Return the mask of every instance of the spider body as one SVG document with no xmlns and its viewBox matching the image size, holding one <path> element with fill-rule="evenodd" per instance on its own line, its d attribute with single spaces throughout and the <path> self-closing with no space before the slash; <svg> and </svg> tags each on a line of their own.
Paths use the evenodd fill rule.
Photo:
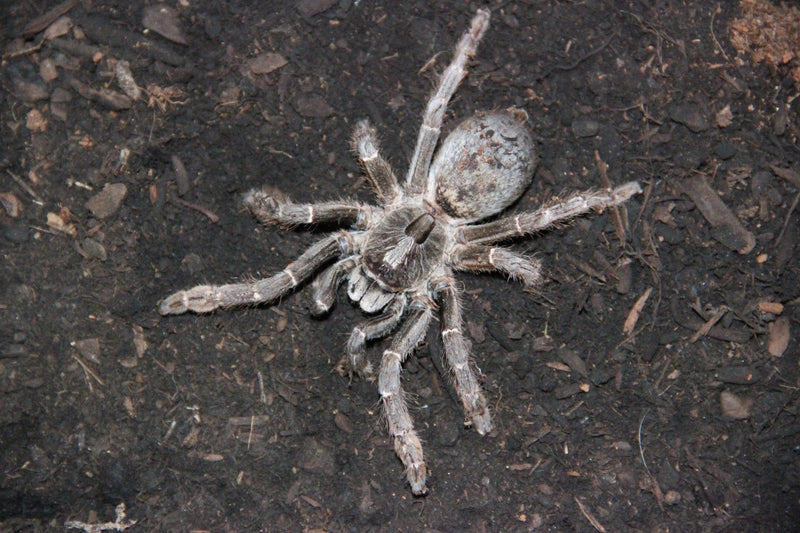
<svg viewBox="0 0 800 533">
<path fill-rule="evenodd" d="M 536 164 L 535 147 L 525 112 L 514 108 L 503 112 L 478 113 L 458 124 L 441 144 L 438 136 L 448 102 L 466 73 L 466 65 L 488 27 L 489 11 L 479 10 L 457 48 L 427 106 L 406 180 L 401 186 L 388 162 L 379 154 L 375 131 L 365 120 L 357 124 L 352 144 L 381 205 L 371 206 L 347 200 L 297 205 L 278 192 L 267 189 L 250 191 L 243 202 L 264 223 L 292 226 L 334 222 L 349 228 L 321 239 L 280 272 L 268 278 L 247 283 L 199 286 L 172 294 L 160 302 L 159 311 L 165 315 L 192 311 L 201 313 L 224 307 L 273 302 L 313 276 L 311 310 L 316 316 L 328 312 L 336 301 L 337 288 L 347 279 L 347 294 L 369 316 L 354 328 L 346 344 L 341 369 L 371 378 L 374 371 L 365 354 L 366 342 L 395 334 L 383 354 L 377 373 L 378 387 L 395 451 L 403 463 L 413 494 L 425 494 L 427 473 L 421 445 L 406 404 L 400 378 L 403 363 L 424 338 L 435 312 L 439 312 L 445 359 L 468 423 L 482 435 L 491 431 L 491 416 L 461 329 L 461 309 L 454 271 L 500 271 L 532 288 L 541 281 L 539 261 L 493 244 L 546 229 L 561 221 L 622 203 L 641 190 L 633 181 L 614 189 L 583 192 L 550 202 L 534 211 L 479 222 L 502 212 L 519 198 L 530 183 Z"/>
</svg>

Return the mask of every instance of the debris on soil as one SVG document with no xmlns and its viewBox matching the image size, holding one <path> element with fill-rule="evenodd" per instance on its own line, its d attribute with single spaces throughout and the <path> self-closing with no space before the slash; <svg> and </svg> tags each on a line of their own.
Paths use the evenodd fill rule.
<svg viewBox="0 0 800 533">
<path fill-rule="evenodd" d="M 294 104 L 295 109 L 301 116 L 309 118 L 324 118 L 329 116 L 334 113 L 333 109 L 324 98 L 316 94 L 312 94 L 307 96 L 301 96 L 295 99 Z"/>
<path fill-rule="evenodd" d="M 86 202 L 85 206 L 93 215 L 99 219 L 104 219 L 116 212 L 127 195 L 128 191 L 127 186 L 123 183 L 107 183 L 102 190 L 94 195 Z"/>
<path fill-rule="evenodd" d="M 253 74 L 259 75 L 264 74 L 268 74 L 281 68 L 287 64 L 287 60 L 280 54 L 269 52 L 263 53 L 246 61 L 246 68 Z"/>
<path fill-rule="evenodd" d="M 642 295 L 637 300 L 629 312 L 623 326 L 623 333 L 627 338 L 632 334 L 638 321 L 640 315 L 652 291 L 652 287 L 648 287 Z"/>
<path fill-rule="evenodd" d="M 749 231 L 745 229 L 739 220 L 725 203 L 721 200 L 719 196 L 709 185 L 704 177 L 699 175 L 682 180 L 681 187 L 684 193 L 689 196 L 703 216 L 711 224 L 713 237 L 727 247 L 741 254 L 746 254 L 753 250 L 756 243 L 755 236 Z"/>
<path fill-rule="evenodd" d="M 767 349 L 770 354 L 775 357 L 780 357 L 788 348 L 791 336 L 790 331 L 790 324 L 787 317 L 783 316 L 778 318 L 773 322 L 768 325 L 768 332 Z"/>
<path fill-rule="evenodd" d="M 753 400 L 749 398 L 743 398 L 728 391 L 722 391 L 720 394 L 720 402 L 723 415 L 736 420 L 743 420 L 749 418 L 752 414 L 751 407 L 752 409 Z"/>
<path fill-rule="evenodd" d="M 798 6 L 790 1 L 579 2 L 487 0 L 496 16 L 442 126 L 443 136 L 476 109 L 526 108 L 542 155 L 534 180 L 513 211 L 524 212 L 563 192 L 638 180 L 645 190 L 618 217 L 609 209 L 511 247 L 540 261 L 546 281 L 534 294 L 508 288 L 503 277 L 460 275 L 466 339 L 497 423 L 486 438 L 461 425 L 458 395 L 433 369 L 445 355 L 440 336 L 432 334 L 404 368 L 414 420 L 427 440 L 434 488 L 424 502 L 408 496 L 380 420 L 375 384 L 331 372 L 353 326 L 369 318 L 345 303 L 347 288 L 340 289 L 340 312 L 319 320 L 306 317 L 308 287 L 286 297 L 266 315 L 251 310 L 163 321 L 155 309 L 163 295 L 201 282 L 258 278 L 283 268 L 328 228 L 295 236 L 264 228 L 239 211 L 241 193 L 267 184 L 301 201 L 367 195 L 357 160 L 348 156 L 353 124 L 365 117 L 379 130 L 382 154 L 403 173 L 436 72 L 472 12 L 465 2 L 412 3 L 317 0 L 265 2 L 49 1 L 6 2 L 0 10 L 7 20 L 0 79 L 0 403 L 0 530 L 152 531 L 356 531 L 545 530 L 661 530 L 792 531 L 800 521 L 800 464 L 797 460 L 800 355 L 796 338 L 800 292 L 800 219 Z M 386 345 L 371 342 L 367 354 L 374 363 Z M 162 19 L 143 26 L 148 9 Z"/>
<path fill-rule="evenodd" d="M 143 13 L 142 24 L 145 28 L 155 32 L 173 42 L 183 45 L 187 45 L 188 41 L 181 27 L 177 11 L 165 4 L 160 3 L 151 5 L 145 7 Z"/>
<path fill-rule="evenodd" d="M 55 230 L 69 235 L 73 237 L 77 235 L 77 229 L 71 221 L 71 214 L 68 208 L 63 208 L 58 212 L 47 212 L 47 226 Z"/>
<path fill-rule="evenodd" d="M 800 15 L 800 8 L 782 3 L 777 4 L 766 0 L 741 0 L 740 5 L 742 16 L 734 20 L 730 26 L 730 41 L 738 52 L 748 52 L 756 62 L 765 62 L 773 67 L 785 65 L 789 66 L 792 79 L 800 87 Z"/>
</svg>

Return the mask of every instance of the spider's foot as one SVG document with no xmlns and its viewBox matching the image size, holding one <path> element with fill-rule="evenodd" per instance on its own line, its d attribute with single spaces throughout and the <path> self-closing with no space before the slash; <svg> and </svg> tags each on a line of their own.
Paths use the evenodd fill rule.
<svg viewBox="0 0 800 533">
<path fill-rule="evenodd" d="M 274 223 L 279 219 L 281 206 L 289 202 L 287 197 L 277 189 L 266 187 L 252 190 L 245 194 L 243 201 L 244 206 L 255 216 L 264 223 Z"/>
<path fill-rule="evenodd" d="M 190 311 L 198 313 L 210 312 L 218 307 L 214 297 L 215 291 L 213 286 L 198 286 L 185 291 L 180 291 L 169 296 L 160 302 L 159 307 L 159 311 L 161 315 L 180 314 Z"/>
</svg>

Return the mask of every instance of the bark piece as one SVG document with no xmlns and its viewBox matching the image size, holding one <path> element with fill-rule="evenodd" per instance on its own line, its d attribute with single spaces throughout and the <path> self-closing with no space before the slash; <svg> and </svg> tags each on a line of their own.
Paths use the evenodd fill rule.
<svg viewBox="0 0 800 533">
<path fill-rule="evenodd" d="M 690 198 L 706 220 L 711 224 L 713 237 L 727 247 L 736 251 L 741 254 L 748 254 L 755 246 L 755 236 L 745 228 L 731 210 L 708 184 L 702 176 L 696 176 L 683 181 L 681 185 L 683 192 Z"/>
</svg>

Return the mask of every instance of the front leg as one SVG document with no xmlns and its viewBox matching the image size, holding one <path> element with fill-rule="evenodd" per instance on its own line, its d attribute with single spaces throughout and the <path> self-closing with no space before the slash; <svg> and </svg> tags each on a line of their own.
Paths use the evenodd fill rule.
<svg viewBox="0 0 800 533">
<path fill-rule="evenodd" d="M 231 307 L 241 305 L 271 302 L 286 294 L 300 283 L 308 278 L 321 267 L 338 256 L 350 254 L 354 246 L 353 238 L 347 232 L 340 232 L 329 236 L 313 245 L 294 262 L 289 265 L 281 272 L 269 278 L 252 282 L 217 286 L 211 285 L 203 285 L 174 293 L 159 303 L 159 311 L 162 315 L 181 314 L 190 311 L 201 313 L 209 312 L 221 307 Z"/>
<path fill-rule="evenodd" d="M 260 189 L 255 189 L 245 195 L 243 203 L 253 215 L 266 224 L 275 224 L 290 228 L 302 225 L 329 224 L 352 227 L 356 229 L 365 229 L 370 221 L 372 210 L 370 206 L 353 201 L 346 200 L 304 204 L 296 204 L 279 191 L 267 187 Z"/>
<path fill-rule="evenodd" d="M 559 223 L 594 210 L 597 211 L 622 204 L 636 194 L 641 193 L 641 186 L 636 182 L 630 182 L 616 188 L 597 191 L 588 191 L 574 194 L 563 200 L 558 200 L 551 202 L 535 211 L 501 218 L 488 223 L 465 226 L 459 231 L 459 240 L 471 244 L 490 244 L 515 237 L 522 236 L 546 229 Z"/>
<path fill-rule="evenodd" d="M 422 193 L 424 188 L 430 188 L 431 184 L 426 184 L 430 164 L 440 133 L 442 123 L 447 106 L 458 86 L 467 74 L 467 61 L 474 56 L 478 45 L 489 26 L 490 12 L 484 9 L 479 9 L 472 20 L 471 27 L 462 37 L 457 46 L 452 60 L 442 75 L 434 95 L 429 99 L 423 118 L 423 123 L 420 130 L 408 174 L 406 183 L 407 191 L 411 194 Z"/>
</svg>

